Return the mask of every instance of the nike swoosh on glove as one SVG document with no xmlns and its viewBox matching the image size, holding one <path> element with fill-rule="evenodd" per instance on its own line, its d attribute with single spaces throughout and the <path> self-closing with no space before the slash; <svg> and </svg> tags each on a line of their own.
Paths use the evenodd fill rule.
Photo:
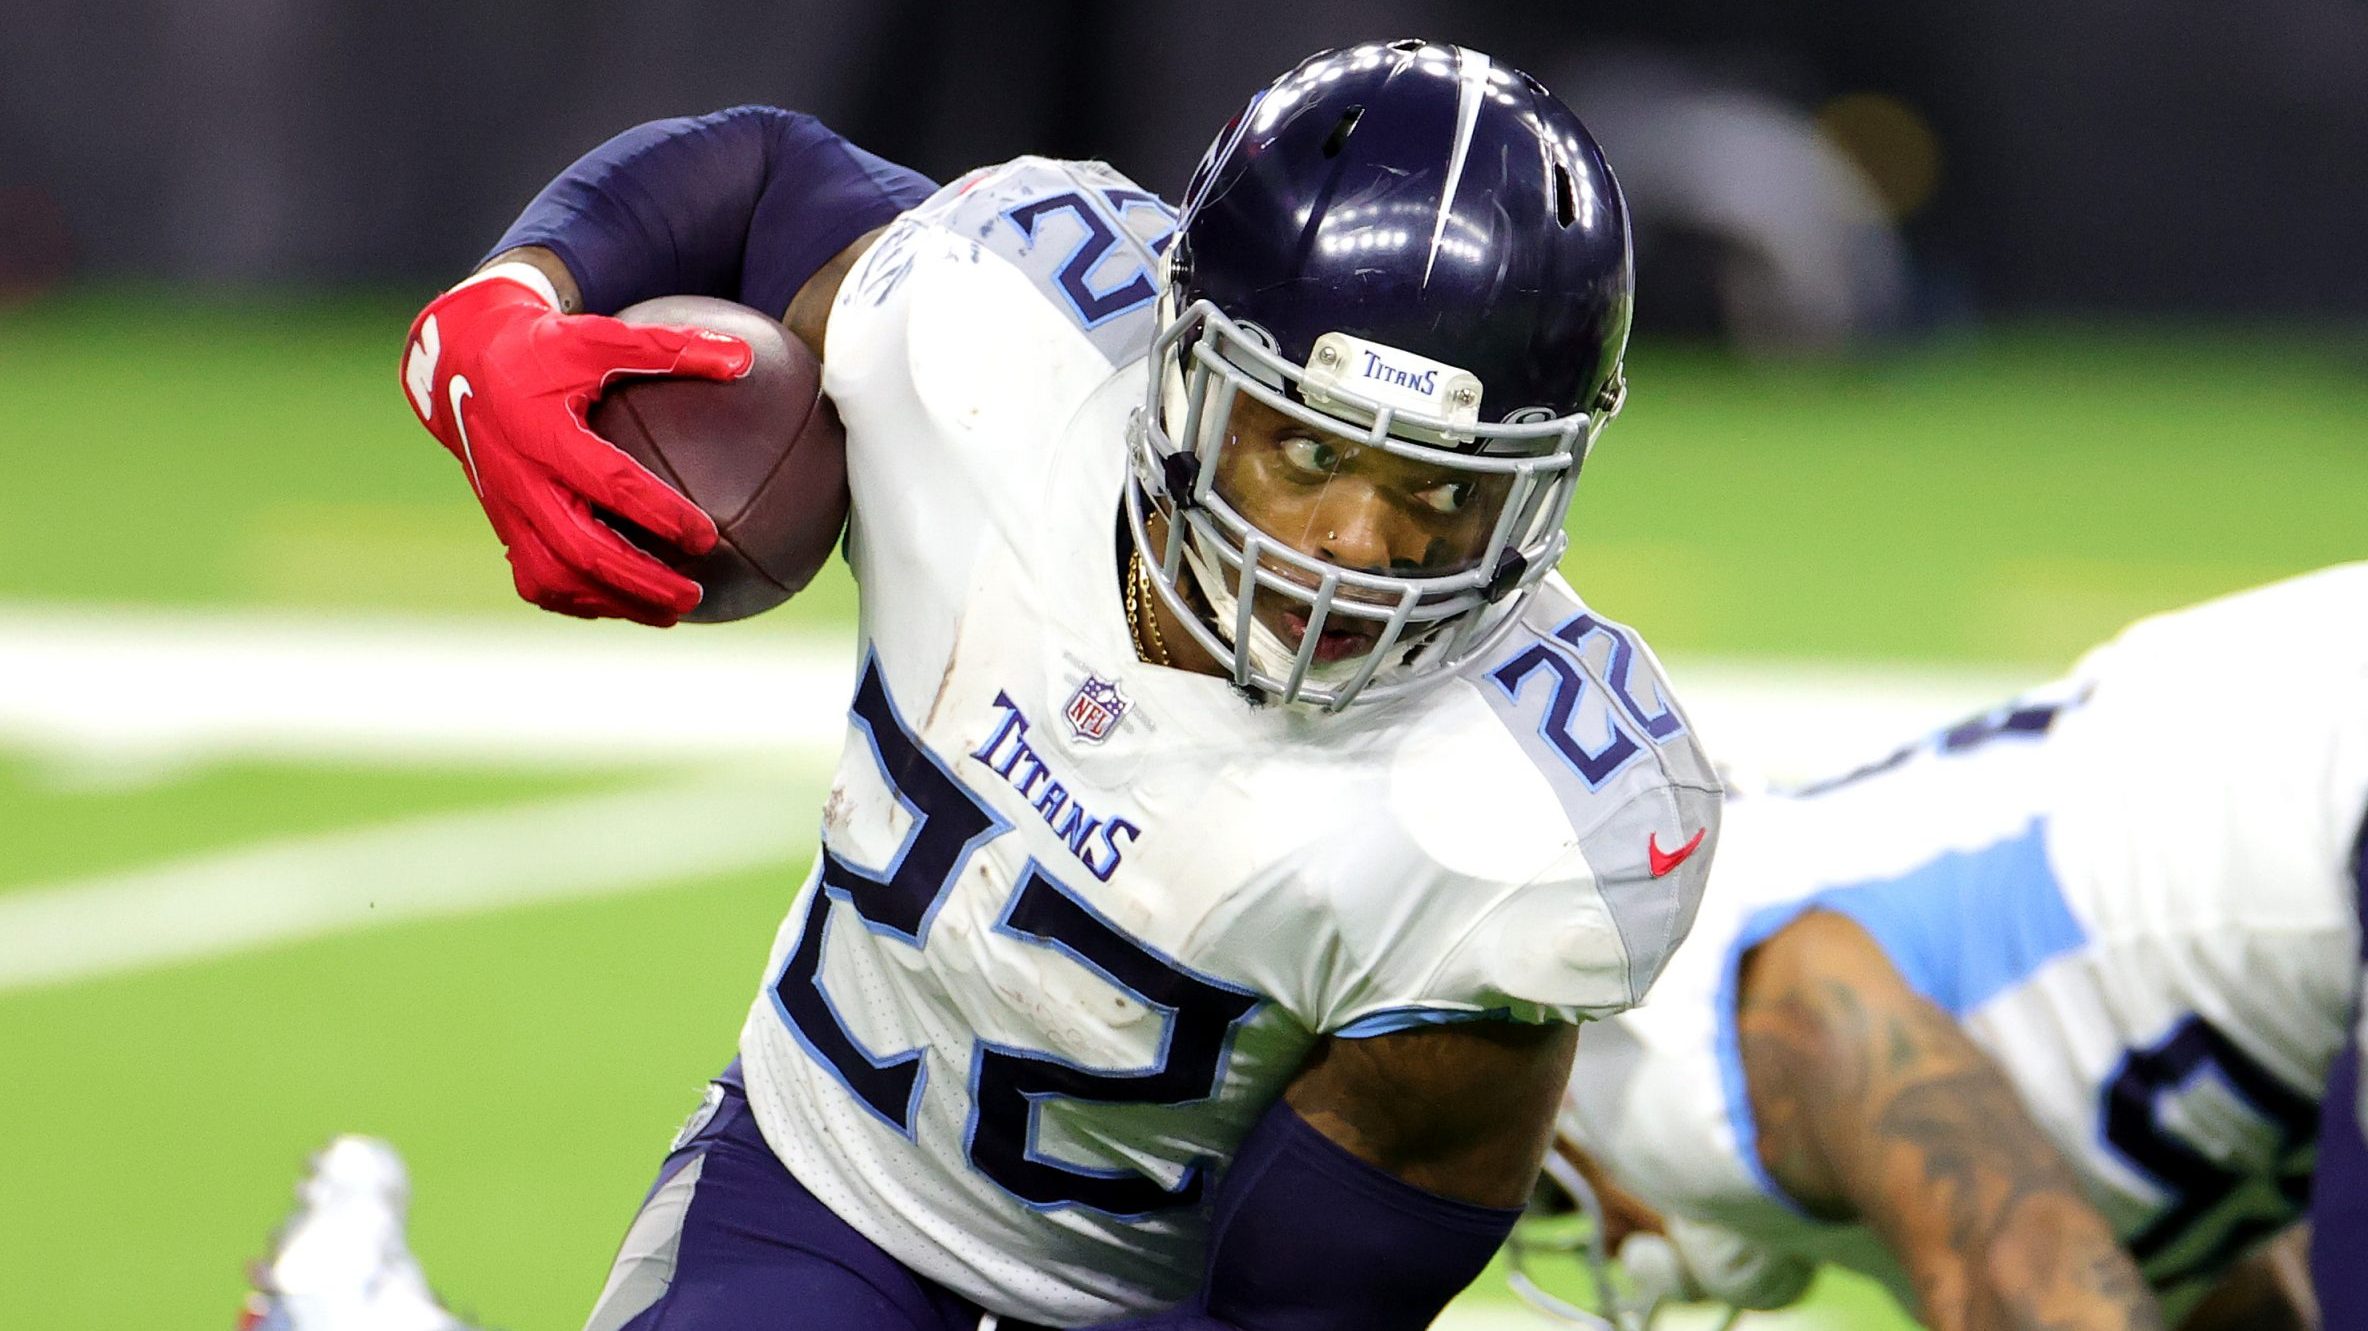
<svg viewBox="0 0 2368 1331">
<path fill-rule="evenodd" d="M 429 303 L 413 323 L 401 367 L 407 399 L 424 426 L 458 459 L 508 556 L 519 596 L 544 609 L 585 618 L 618 617 L 658 626 L 671 625 L 699 604 L 700 586 L 623 538 L 601 516 L 613 513 L 691 556 L 707 553 L 718 539 L 714 523 L 691 502 L 590 429 L 586 415 L 608 382 L 625 375 L 684 375 L 727 381 L 747 374 L 754 358 L 746 342 L 697 328 L 628 325 L 604 316 L 562 314 L 548 278 L 525 263 L 506 263 L 477 274 Z"/>
</svg>

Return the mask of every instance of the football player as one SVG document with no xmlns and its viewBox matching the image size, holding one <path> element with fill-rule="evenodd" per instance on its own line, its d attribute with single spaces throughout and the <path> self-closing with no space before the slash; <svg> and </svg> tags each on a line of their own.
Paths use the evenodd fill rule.
<svg viewBox="0 0 2368 1331">
<path fill-rule="evenodd" d="M 1834 782 L 1733 801 L 1703 918 L 1646 1005 L 1592 1030 L 1574 1068 L 1563 1137 L 1622 1231 L 1661 1230 L 1628 1252 L 1655 1288 L 1763 1308 L 1798 1297 L 1812 1263 L 1829 1260 L 1878 1276 L 1934 1328 L 2147 1326 L 2182 1317 L 2240 1262 L 2303 1215 L 2317 1181 L 2316 1288 L 2330 1327 L 2362 1327 L 2359 1233 L 2324 1208 L 2358 1203 L 2359 1102 L 2343 1085 L 2360 1017 L 2363 814 L 2368 814 L 2368 566 L 2351 564 L 2136 624 L 2053 685 Z"/>
<path fill-rule="evenodd" d="M 817 863 L 775 941 L 730 1066 L 662 1169 L 590 1318 L 593 1331 L 759 1327 L 1411 1328 L 1426 1325 L 1508 1233 L 1549 1141 L 1579 1022 L 1635 1004 L 1688 926 L 1716 835 L 1720 786 L 1650 652 L 1632 631 L 1590 611 L 1555 572 L 1579 468 L 1621 403 L 1632 267 L 1621 191 L 1583 125 L 1536 81 L 1471 49 L 1404 40 L 1316 55 L 1262 90 L 1218 136 L 1176 208 L 1103 165 L 1024 158 L 935 187 L 800 116 L 758 107 L 638 127 L 576 162 L 531 204 L 481 271 L 428 306 L 413 326 L 403 379 L 422 423 L 459 458 L 529 600 L 558 612 L 672 623 L 700 589 L 614 534 L 610 513 L 695 553 L 715 539 L 709 519 L 585 429 L 585 405 L 619 373 L 739 374 L 746 346 L 692 330 L 626 328 L 600 315 L 662 292 L 723 295 L 781 315 L 816 353 L 845 428 L 853 506 L 846 551 L 862 591 L 859 676 Z"/>
</svg>

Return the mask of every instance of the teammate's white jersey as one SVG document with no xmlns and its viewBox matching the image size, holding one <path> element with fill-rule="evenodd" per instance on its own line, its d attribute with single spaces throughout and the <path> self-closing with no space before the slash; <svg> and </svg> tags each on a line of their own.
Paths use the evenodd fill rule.
<svg viewBox="0 0 2368 1331">
<path fill-rule="evenodd" d="M 2345 1043 L 2362 968 L 2354 851 L 2368 807 L 2368 565 L 2353 564 L 2139 623 L 2083 660 L 2068 679 L 1839 781 L 1787 795 L 1736 796 L 1698 926 L 1644 1007 L 1591 1030 L 1582 1042 L 1563 1127 L 1645 1200 L 1775 1248 L 1869 1270 L 1909 1297 L 1898 1267 L 1864 1227 L 1818 1223 L 1795 1209 L 1760 1168 L 1736 1044 L 1733 983 L 1742 953 L 1812 906 L 1860 921 L 1917 991 L 1950 1012 L 2002 1069 L 2172 1309 L 2184 1308 L 2210 1276 L 2298 1214 L 2307 1190 L 2319 1100 L 2331 1060 Z"/>
<path fill-rule="evenodd" d="M 842 1217 L 912 1268 L 998 1312 L 1052 1325 L 1085 1324 L 1180 1301 L 1199 1285 L 1211 1178 L 1323 1034 L 1369 1034 L 1477 1014 L 1565 1022 L 1634 1004 L 1689 925 L 1715 837 L 1719 786 L 1652 657 L 1631 632 L 1591 614 L 1557 578 L 1493 659 L 1416 697 L 1323 715 L 1311 708 L 1255 705 L 1220 679 L 1140 664 L 1131 646 L 1118 577 L 1128 418 L 1144 397 L 1155 257 L 1174 225 L 1166 205 L 1102 166 L 1024 159 L 961 179 L 894 224 L 846 280 L 831 319 L 824 382 L 846 425 L 854 513 L 847 552 L 862 592 L 862 663 L 847 743 L 823 817 L 821 862 L 785 921 L 741 1039 L 747 1088 L 766 1137 L 793 1173 Z"/>
</svg>

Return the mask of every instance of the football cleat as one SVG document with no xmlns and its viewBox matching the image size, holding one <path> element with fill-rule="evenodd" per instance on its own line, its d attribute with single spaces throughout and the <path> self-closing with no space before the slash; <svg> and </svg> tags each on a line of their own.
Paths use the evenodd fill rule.
<svg viewBox="0 0 2368 1331">
<path fill-rule="evenodd" d="M 468 1331 L 433 1297 L 404 1237 L 410 1191 L 405 1167 L 392 1146 L 370 1137 L 349 1135 L 337 1137 L 313 1157 L 309 1172 L 296 1188 L 297 1206 L 277 1234 L 271 1256 L 257 1267 L 252 1291 L 237 1323 L 239 1331 Z"/>
</svg>

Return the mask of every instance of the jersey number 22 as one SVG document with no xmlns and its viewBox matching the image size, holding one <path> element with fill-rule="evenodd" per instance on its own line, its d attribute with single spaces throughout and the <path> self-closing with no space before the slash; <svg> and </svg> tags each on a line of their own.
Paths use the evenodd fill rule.
<svg viewBox="0 0 2368 1331">
<path fill-rule="evenodd" d="M 1045 1158 L 1034 1149 L 1036 1114 L 1049 1096 L 1101 1103 L 1183 1104 L 1213 1096 L 1235 1028 L 1260 1002 L 1256 994 L 1187 970 L 1117 929 L 1032 859 L 997 928 L 1024 944 L 1060 950 L 1165 1016 L 1167 1027 L 1158 1060 L 1145 1068 L 1093 1069 L 1038 1051 L 979 1041 L 971 1057 L 966 1151 L 972 1165 L 1022 1202 L 1040 1210 L 1076 1204 L 1120 1216 L 1195 1203 L 1204 1181 L 1199 1167 L 1191 1167 L 1173 1188 L 1134 1170 L 1094 1168 Z M 782 1016 L 806 1050 L 833 1072 L 860 1104 L 910 1138 L 925 1076 L 919 1048 L 883 1055 L 864 1049 L 840 1019 L 820 976 L 831 901 L 845 901 L 868 929 L 922 947 L 933 918 L 975 850 L 1011 829 L 906 728 L 888 695 L 876 660 L 867 660 L 857 688 L 852 715 L 871 740 L 881 770 L 913 818 L 904 844 L 883 870 L 856 867 L 825 846 L 820 890 L 813 895 L 800 937 L 773 989 Z"/>
</svg>

